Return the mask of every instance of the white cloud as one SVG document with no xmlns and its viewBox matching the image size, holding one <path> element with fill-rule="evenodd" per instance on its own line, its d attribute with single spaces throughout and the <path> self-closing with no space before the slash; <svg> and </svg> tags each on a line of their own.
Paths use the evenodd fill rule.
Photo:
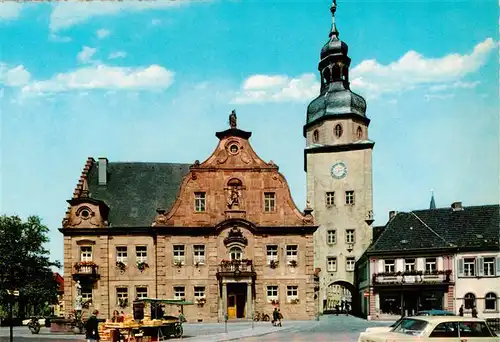
<svg viewBox="0 0 500 342">
<path fill-rule="evenodd" d="M 57 74 L 50 79 L 42 81 L 35 81 L 28 84 L 22 88 L 22 93 L 25 95 L 31 94 L 42 95 L 49 93 L 60 93 L 75 90 L 144 90 L 165 89 L 171 86 L 174 80 L 174 73 L 158 65 L 151 65 L 147 67 L 128 68 L 103 65 L 92 66 L 84 67 L 71 72 Z"/>
<path fill-rule="evenodd" d="M 155 26 L 160 24 L 161 22 L 161 20 L 157 19 L 152 19 L 151 22 L 152 25 Z"/>
<path fill-rule="evenodd" d="M 12 2 L 1 2 L 0 5 L 0 21 L 5 20 L 11 20 L 16 19 L 19 17 L 20 13 L 22 10 L 22 5 L 18 3 Z"/>
<path fill-rule="evenodd" d="M 97 50 L 98 49 L 85 46 L 84 46 L 77 56 L 77 60 L 81 63 L 85 63 L 84 64 L 91 62 L 92 60 L 93 55 L 96 53 Z"/>
<path fill-rule="evenodd" d="M 289 78 L 288 76 L 280 75 L 268 76 L 270 75 L 253 75 L 244 81 L 241 91 L 237 92 L 235 96 L 231 102 L 237 104 L 245 103 L 268 102 L 301 101 L 309 100 L 315 97 L 319 92 L 319 83 L 314 74 L 304 74 L 295 78 Z"/>
<path fill-rule="evenodd" d="M 480 81 L 468 82 L 467 82 L 458 81 L 453 83 L 447 84 L 442 84 L 434 85 L 429 87 L 429 90 L 433 92 L 437 92 L 452 89 L 472 89 L 476 87 L 480 84 Z"/>
<path fill-rule="evenodd" d="M 401 92 L 419 88 L 424 88 L 432 92 L 450 90 L 475 88 L 480 82 L 465 82 L 460 79 L 478 70 L 486 61 L 489 54 L 497 45 L 492 38 L 488 38 L 475 46 L 472 53 L 463 55 L 457 54 L 450 54 L 440 58 L 426 58 L 422 55 L 414 51 L 410 51 L 398 60 L 387 65 L 380 64 L 374 59 L 363 61 L 351 70 L 351 87 L 354 91 L 358 90 L 368 98 L 376 98 L 381 95 L 396 94 Z M 304 74 L 295 78 L 291 78 L 285 75 L 253 75 L 246 79 L 241 87 L 234 97 L 232 103 L 281 102 L 286 101 L 301 101 L 311 99 L 319 94 L 319 82 L 314 74 Z M 426 100 L 449 98 L 451 95 L 430 95 L 425 95 Z"/>
<path fill-rule="evenodd" d="M 123 51 L 114 51 L 116 52 L 112 52 L 108 55 L 108 59 L 110 59 L 125 58 L 127 55 L 127 53 Z"/>
<path fill-rule="evenodd" d="M 0 63 L 0 84 L 11 87 L 16 87 L 24 85 L 28 83 L 30 79 L 31 75 L 24 67 L 23 65 L 19 65 L 15 67 L 10 68 L 6 63 Z"/>
<path fill-rule="evenodd" d="M 106 29 L 100 29 L 96 31 L 96 35 L 98 38 L 99 39 L 103 39 L 107 37 L 111 34 L 111 31 Z"/>
<path fill-rule="evenodd" d="M 474 87 L 473 83 L 457 83 L 463 77 L 478 70 L 486 61 L 489 54 L 497 45 L 492 38 L 488 38 L 475 46 L 472 53 L 463 55 L 453 53 L 440 58 L 426 58 L 422 55 L 414 51 L 409 51 L 397 61 L 384 66 L 373 59 L 363 61 L 351 70 L 351 82 L 353 89 L 359 89 L 373 97 L 386 93 L 396 93 L 422 86 L 435 86 L 433 91 L 454 88 L 461 88 Z"/>
<path fill-rule="evenodd" d="M 49 40 L 53 42 L 59 42 L 64 43 L 72 41 L 71 37 L 59 36 L 55 34 L 51 33 L 49 36 Z"/>
<path fill-rule="evenodd" d="M 425 94 L 424 97 L 426 101 L 429 101 L 435 99 L 441 100 L 446 99 L 452 98 L 456 95 L 455 94 L 449 93 L 447 94 Z"/>
<path fill-rule="evenodd" d="M 80 24 L 95 16 L 112 15 L 124 12 L 151 10 L 158 10 L 181 6 L 191 2 L 191 0 L 179 0 L 175 1 L 169 0 L 145 1 L 127 0 L 117 2 L 98 2 L 94 1 L 90 2 L 71 1 L 61 2 L 54 5 L 50 18 L 50 30 L 55 31 L 65 29 L 77 24 Z"/>
</svg>

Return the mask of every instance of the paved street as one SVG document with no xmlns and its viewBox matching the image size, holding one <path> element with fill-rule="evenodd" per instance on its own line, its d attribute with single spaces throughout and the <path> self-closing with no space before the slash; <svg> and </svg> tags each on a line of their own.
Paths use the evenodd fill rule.
<svg viewBox="0 0 500 342">
<path fill-rule="evenodd" d="M 251 322 L 228 323 L 228 334 L 225 333 L 224 324 L 185 324 L 183 341 L 190 342 L 232 341 L 236 340 L 245 342 L 298 341 L 334 341 L 338 342 L 349 341 L 356 341 L 360 332 L 365 330 L 369 326 L 387 325 L 391 322 L 370 322 L 350 316 L 341 316 L 328 315 L 321 317 L 321 321 L 284 321 L 282 328 L 274 327 L 268 322 L 255 322 L 253 328 Z M 38 336 L 32 335 L 26 327 L 16 327 L 14 330 L 15 342 L 25 341 L 32 342 L 42 341 L 63 342 L 84 341 L 83 335 L 60 335 L 52 334 L 44 327 Z M 0 332 L 0 342 L 9 342 L 9 328 L 1 327 Z M 173 339 L 170 341 L 180 341 L 180 339 Z"/>
</svg>

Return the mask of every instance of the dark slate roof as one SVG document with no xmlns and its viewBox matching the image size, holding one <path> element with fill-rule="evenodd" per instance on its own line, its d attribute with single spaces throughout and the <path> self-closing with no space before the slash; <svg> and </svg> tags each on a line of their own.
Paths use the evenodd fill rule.
<svg viewBox="0 0 500 342">
<path fill-rule="evenodd" d="M 178 194 L 180 183 L 189 170 L 189 164 L 166 163 L 143 163 L 109 162 L 107 166 L 108 174 L 106 186 L 98 185 L 98 166 L 96 162 L 89 172 L 87 180 L 91 198 L 104 201 L 110 208 L 108 220 L 111 227 L 147 227 L 152 225 L 158 208 L 168 210 L 175 200 Z"/>
<path fill-rule="evenodd" d="M 499 242 L 500 238 L 500 205 L 485 205 L 465 207 L 461 210 L 455 211 L 451 208 L 442 208 L 399 213 L 387 223 L 382 233 L 367 250 L 368 253 L 411 251 L 451 248 L 458 248 L 463 250 L 472 249 L 496 249 L 500 248 Z"/>
</svg>

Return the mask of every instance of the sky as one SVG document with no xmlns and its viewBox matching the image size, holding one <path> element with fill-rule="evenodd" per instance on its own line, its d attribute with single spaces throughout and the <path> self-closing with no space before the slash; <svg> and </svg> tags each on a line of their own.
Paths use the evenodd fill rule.
<svg viewBox="0 0 500 342">
<path fill-rule="evenodd" d="M 239 128 L 252 132 L 251 145 L 265 161 L 273 160 L 288 180 L 294 200 L 300 209 L 305 208 L 306 180 L 303 164 L 305 141 L 302 132 L 308 103 L 319 93 L 318 61 L 321 47 L 326 43 L 331 24 L 330 0 L 278 1 L 249 0 L 159 1 L 14 3 L 0 2 L 0 107 L 1 123 L 0 214 L 22 216 L 39 215 L 50 230 L 49 248 L 54 259 L 63 260 L 63 238 L 58 229 L 87 158 L 107 157 L 109 161 L 192 162 L 206 159 L 219 143 L 214 133 L 228 128 L 228 116 L 233 108 L 237 111 Z M 441 1 L 337 0 L 336 22 L 341 39 L 349 45 L 351 89 L 367 99 L 367 115 L 370 119 L 369 138 L 374 141 L 373 168 L 375 225 L 385 225 L 390 210 L 405 211 L 428 208 L 433 188 L 437 207 L 446 207 L 458 200 L 466 206 L 498 203 L 500 194 L 498 7 L 496 0 Z"/>
</svg>

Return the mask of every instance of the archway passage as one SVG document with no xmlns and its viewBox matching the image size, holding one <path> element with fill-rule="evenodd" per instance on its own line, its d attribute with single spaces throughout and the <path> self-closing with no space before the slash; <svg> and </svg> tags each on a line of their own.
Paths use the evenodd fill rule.
<svg viewBox="0 0 500 342">
<path fill-rule="evenodd" d="M 326 299 L 323 300 L 323 313 L 326 314 L 352 314 L 354 310 L 355 306 L 356 294 L 356 289 L 354 285 L 346 281 L 338 280 L 340 281 L 335 281 L 328 285 L 326 292 Z"/>
</svg>

